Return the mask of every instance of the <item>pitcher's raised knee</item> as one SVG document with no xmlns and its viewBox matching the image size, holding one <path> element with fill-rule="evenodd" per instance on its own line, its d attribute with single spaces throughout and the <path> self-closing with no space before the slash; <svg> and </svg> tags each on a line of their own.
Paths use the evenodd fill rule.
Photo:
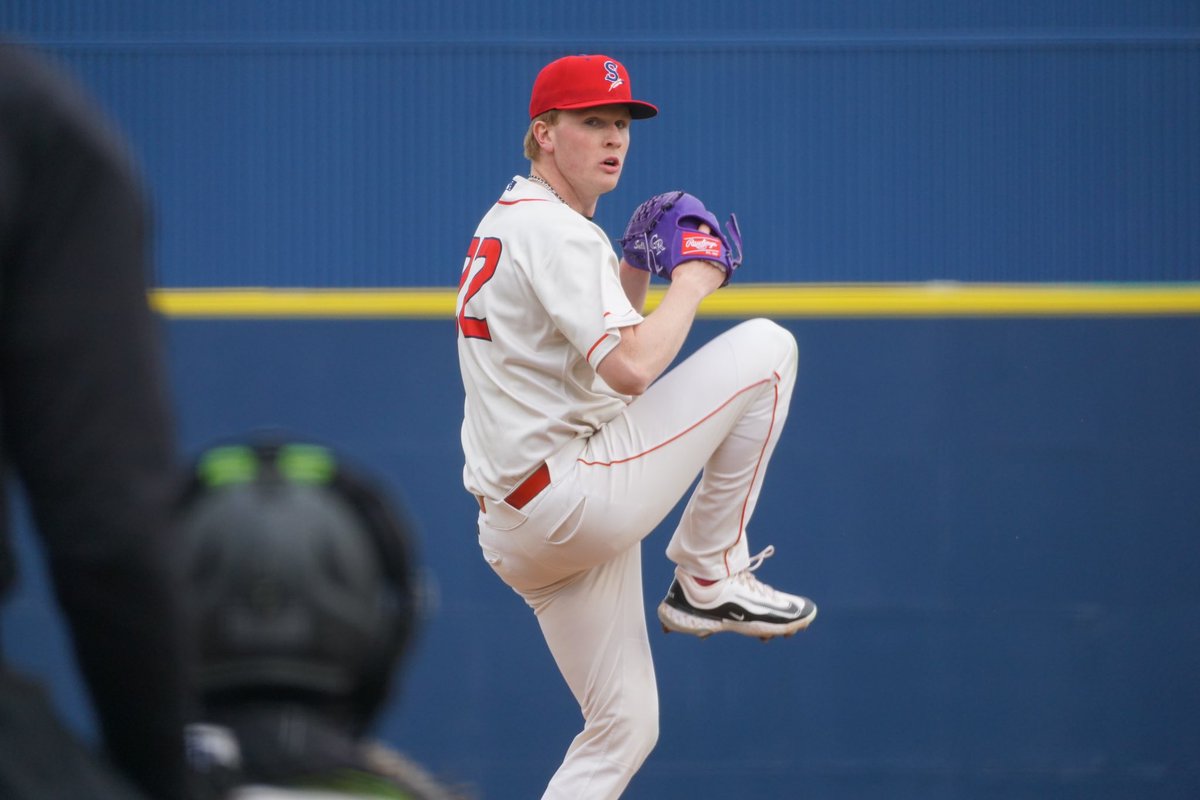
<svg viewBox="0 0 1200 800">
<path fill-rule="evenodd" d="M 768 374 L 774 372 L 786 379 L 785 373 L 795 373 L 798 357 L 798 346 L 794 335 L 787 329 L 775 322 L 765 318 L 754 318 L 741 323 L 728 331 L 723 335 L 730 337 L 732 344 L 739 354 L 739 359 L 748 366 L 752 364 L 759 370 Z"/>
</svg>

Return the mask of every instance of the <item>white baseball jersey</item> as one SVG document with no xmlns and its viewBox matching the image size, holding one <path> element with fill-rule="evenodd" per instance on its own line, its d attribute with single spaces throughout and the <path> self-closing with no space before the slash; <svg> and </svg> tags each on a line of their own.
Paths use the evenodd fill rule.
<svg viewBox="0 0 1200 800">
<path fill-rule="evenodd" d="M 481 221 L 466 253 L 456 307 L 459 361 L 465 392 L 464 422 L 460 433 L 465 456 L 464 485 L 472 494 L 501 499 L 541 463 L 573 439 L 588 436 L 623 410 L 629 399 L 613 391 L 596 373 L 596 366 L 620 342 L 620 328 L 641 322 L 643 317 L 633 309 L 620 284 L 618 260 L 605 231 L 560 201 L 550 190 L 522 177 L 514 177 L 497 202 Z"/>
</svg>

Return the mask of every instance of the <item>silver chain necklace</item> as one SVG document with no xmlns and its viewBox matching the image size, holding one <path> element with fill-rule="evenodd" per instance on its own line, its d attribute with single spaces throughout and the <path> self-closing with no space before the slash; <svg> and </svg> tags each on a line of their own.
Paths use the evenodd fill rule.
<svg viewBox="0 0 1200 800">
<path fill-rule="evenodd" d="M 543 186 L 551 192 L 558 200 L 564 204 L 566 204 L 566 202 L 552 186 L 545 180 L 536 174 L 530 173 L 528 179 L 537 183 Z"/>
</svg>

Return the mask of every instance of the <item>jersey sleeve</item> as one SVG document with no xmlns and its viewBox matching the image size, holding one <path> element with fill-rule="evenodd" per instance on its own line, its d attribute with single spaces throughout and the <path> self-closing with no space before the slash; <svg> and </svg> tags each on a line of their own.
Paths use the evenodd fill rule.
<svg viewBox="0 0 1200 800">
<path fill-rule="evenodd" d="M 552 258 L 541 266 L 534 280 L 534 290 L 559 330 L 594 368 L 620 342 L 620 329 L 641 322 L 643 318 L 632 306 L 620 283 L 616 257 L 611 246 L 597 229 L 582 228 L 572 231 L 559 242 Z"/>
</svg>

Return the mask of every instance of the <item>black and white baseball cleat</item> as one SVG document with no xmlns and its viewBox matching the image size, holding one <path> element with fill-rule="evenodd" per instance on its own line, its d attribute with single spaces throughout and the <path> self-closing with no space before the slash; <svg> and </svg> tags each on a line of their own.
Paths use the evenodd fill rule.
<svg viewBox="0 0 1200 800">
<path fill-rule="evenodd" d="M 664 600 L 658 606 L 657 614 L 665 632 L 675 631 L 705 638 L 715 633 L 727 631 L 757 638 L 766 641 L 779 636 L 789 637 L 806 628 L 816 618 L 817 608 L 812 601 L 804 597 L 781 592 L 759 581 L 752 573 L 774 552 L 772 545 L 753 558 L 745 570 L 705 587 L 679 568 Z"/>
</svg>

